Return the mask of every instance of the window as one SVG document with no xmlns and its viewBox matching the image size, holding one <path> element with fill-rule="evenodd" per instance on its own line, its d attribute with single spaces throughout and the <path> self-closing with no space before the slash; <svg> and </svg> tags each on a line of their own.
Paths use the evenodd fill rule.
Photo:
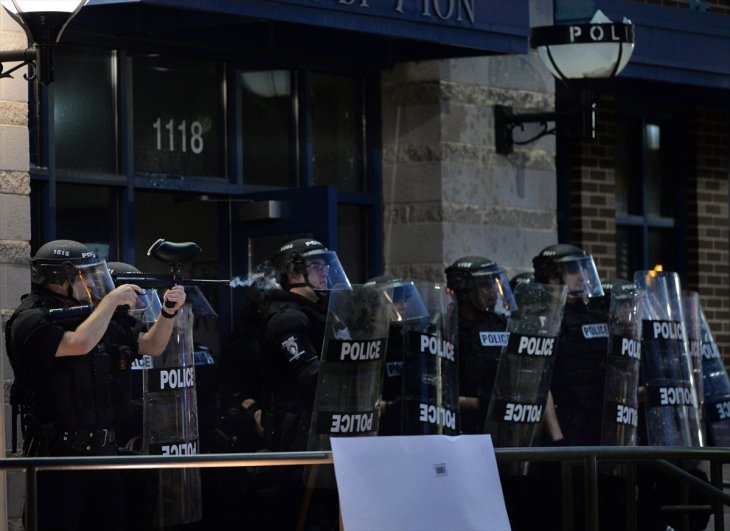
<svg viewBox="0 0 730 531">
<path fill-rule="evenodd" d="M 56 166 L 63 170 L 92 171 L 107 173 L 117 172 L 115 93 L 115 54 L 106 50 L 76 47 L 67 48 L 59 47 L 56 59 L 54 119 L 56 148 Z"/>
<path fill-rule="evenodd" d="M 379 193 L 377 168 L 367 164 L 367 145 L 378 145 L 377 131 L 365 129 L 369 120 L 378 121 L 376 73 L 314 72 L 301 68 L 236 64 L 200 58 L 192 50 L 189 57 L 132 50 L 62 44 L 58 46 L 57 75 L 50 98 L 36 95 L 37 112 L 31 112 L 32 147 L 32 240 L 35 247 L 50 239 L 67 238 L 89 243 L 111 260 L 128 262 L 148 272 L 164 272 L 164 266 L 146 257 L 148 246 L 159 237 L 174 241 L 196 241 L 205 253 L 186 267 L 186 273 L 197 278 L 228 278 L 246 273 L 253 259 L 266 259 L 274 244 L 290 234 L 315 234 L 346 258 L 348 275 L 353 282 L 366 281 L 380 265 Z M 236 303 L 227 291 L 214 288 L 204 293 L 221 313 L 220 331 L 225 335 Z M 259 215 L 255 207 L 252 216 L 239 221 L 234 206 L 267 201 L 282 207 L 277 216 Z M 320 198 L 314 207 L 308 208 L 307 199 Z M 256 242 L 250 249 L 243 242 Z M 217 326 L 208 331 L 216 336 Z"/>
<path fill-rule="evenodd" d="M 242 96 L 241 111 L 243 153 L 244 157 L 244 184 L 249 185 L 284 187 L 296 185 L 297 168 L 296 163 L 295 123 L 291 73 L 285 70 L 260 71 L 242 72 L 240 78 Z"/>
<path fill-rule="evenodd" d="M 219 66 L 214 62 L 149 54 L 133 57 L 133 94 L 137 95 L 133 100 L 134 132 L 134 168 L 137 173 L 169 174 L 183 176 L 196 176 L 226 178 L 225 153 L 225 122 L 223 118 L 223 94 Z"/>
<path fill-rule="evenodd" d="M 366 193 L 364 158 L 364 125 L 362 83 L 358 78 L 315 73 L 311 75 L 310 94 L 312 133 L 312 171 L 314 184 L 336 184 L 340 191 L 354 193 Z"/>
<path fill-rule="evenodd" d="M 682 169 L 674 155 L 679 152 L 676 139 L 668 120 L 631 116 L 627 116 L 618 120 L 617 127 L 616 166 L 616 254 L 617 274 L 619 278 L 632 279 L 635 271 L 649 269 L 660 264 L 664 270 L 683 273 L 684 264 L 681 260 L 681 204 L 678 198 L 682 188 Z"/>
</svg>

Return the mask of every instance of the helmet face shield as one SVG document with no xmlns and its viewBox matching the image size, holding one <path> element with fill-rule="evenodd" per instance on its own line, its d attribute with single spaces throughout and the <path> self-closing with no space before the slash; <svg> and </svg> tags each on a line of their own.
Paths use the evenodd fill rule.
<svg viewBox="0 0 730 531">
<path fill-rule="evenodd" d="M 302 254 L 304 261 L 304 275 L 307 282 L 315 291 L 328 291 L 340 284 L 350 287 L 352 287 L 338 259 L 336 252 L 327 250 L 319 250 Z"/>
<path fill-rule="evenodd" d="M 83 304 L 97 304 L 106 295 L 114 289 L 114 283 L 110 273 L 104 260 L 85 264 L 75 265 L 68 263 L 64 264 L 64 268 L 71 284 L 73 298 Z"/>
<path fill-rule="evenodd" d="M 407 321 L 419 319 L 428 316 L 428 311 L 417 289 L 412 281 L 404 281 L 397 284 L 393 287 L 392 297 L 394 310 L 397 315 L 396 321 Z"/>
<path fill-rule="evenodd" d="M 503 315 L 509 316 L 511 312 L 515 310 L 517 306 L 511 289 L 508 276 L 502 271 L 477 271 L 472 274 L 472 282 L 469 289 L 469 295 L 472 302 L 479 310 L 497 313 Z"/>
<path fill-rule="evenodd" d="M 556 262 L 557 267 L 562 279 L 562 283 L 566 285 L 569 297 L 600 297 L 604 295 L 602 285 L 594 262 L 592 256 L 588 255 L 589 256 L 571 257 L 560 260 Z"/>
</svg>

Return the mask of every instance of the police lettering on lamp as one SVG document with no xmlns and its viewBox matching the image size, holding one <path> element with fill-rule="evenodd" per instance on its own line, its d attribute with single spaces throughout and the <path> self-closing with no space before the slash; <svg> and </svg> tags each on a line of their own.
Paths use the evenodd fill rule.
<svg viewBox="0 0 730 531">
<path fill-rule="evenodd" d="M 466 433 L 482 433 L 502 349 L 508 342 L 507 319 L 516 306 L 507 275 L 493 260 L 480 256 L 466 256 L 457 260 L 445 270 L 447 285 L 456 294 L 458 311 L 459 391 L 459 400 L 461 415 L 461 432 Z"/>
<path fill-rule="evenodd" d="M 26 295 L 6 325 L 6 345 L 15 376 L 15 402 L 22 411 L 23 447 L 27 456 L 116 455 L 113 387 L 111 381 L 113 359 L 107 345 L 110 324 L 119 311 L 136 307 L 143 290 L 136 285 L 128 284 L 115 288 L 105 261 L 83 244 L 69 240 L 57 240 L 42 245 L 31 261 L 32 292 Z M 75 528 L 116 529 L 125 527 L 124 499 L 119 472 L 40 473 L 38 481 L 39 528 Z M 148 331 L 137 336 L 137 352 L 156 356 L 164 349 L 172 330 L 172 318 L 185 300 L 184 290 L 180 287 L 167 291 L 164 298 L 173 305 Z"/>
</svg>

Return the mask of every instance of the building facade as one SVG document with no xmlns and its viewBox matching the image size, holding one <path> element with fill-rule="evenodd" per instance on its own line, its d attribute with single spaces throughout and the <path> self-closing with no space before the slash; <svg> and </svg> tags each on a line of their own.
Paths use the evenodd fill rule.
<svg viewBox="0 0 730 531">
<path fill-rule="evenodd" d="M 43 241 L 63 237 L 91 244 L 108 259 L 134 263 L 143 271 L 166 272 L 166 266 L 146 257 L 146 250 L 157 238 L 200 243 L 204 253 L 185 267 L 185 274 L 195 278 L 245 278 L 281 241 L 311 235 L 337 251 L 353 283 L 384 273 L 442 281 L 444 267 L 460 256 L 485 254 L 514 274 L 531 269 L 531 258 L 552 242 L 571 242 L 592 252 L 602 278 L 626 277 L 657 264 L 680 273 L 684 288 L 697 291 L 723 356 L 730 356 L 729 184 L 730 171 L 730 3 L 726 0 L 660 2 L 581 0 L 566 1 L 399 0 L 383 3 L 365 0 L 217 2 L 209 9 L 192 0 L 143 0 L 139 2 L 91 0 L 63 33 L 56 55 L 56 80 L 46 88 L 17 76 L 0 80 L 0 313 L 4 323 L 30 285 L 28 259 Z M 502 154 L 496 150 L 494 105 L 508 105 L 518 113 L 568 110 L 576 96 L 554 78 L 529 46 L 530 27 L 588 19 L 597 8 L 614 21 L 627 17 L 636 24 L 636 50 L 625 72 L 599 86 L 595 141 L 582 140 L 572 122 L 557 122 L 556 132 Z M 196 322 L 196 339 L 216 353 L 229 334 L 238 310 L 235 289 L 204 290 L 219 317 Z M 27 36 L 4 11 L 0 15 L 0 48 L 24 49 Z M 10 434 L 7 395 L 12 376 L 2 345 L 6 452 Z M 18 501 L 10 494 L 10 514 L 18 512 Z"/>
</svg>

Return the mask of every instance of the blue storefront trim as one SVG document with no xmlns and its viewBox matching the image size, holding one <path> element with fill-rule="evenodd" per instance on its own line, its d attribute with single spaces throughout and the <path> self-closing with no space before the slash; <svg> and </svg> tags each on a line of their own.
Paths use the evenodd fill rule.
<svg viewBox="0 0 730 531">
<path fill-rule="evenodd" d="M 636 44 L 631 60 L 621 75 L 622 77 L 723 89 L 730 89 L 730 16 L 709 12 L 692 11 L 687 8 L 666 7 L 623 0 L 600 0 L 597 5 L 610 19 L 618 21 L 627 16 L 636 26 Z"/>
</svg>

